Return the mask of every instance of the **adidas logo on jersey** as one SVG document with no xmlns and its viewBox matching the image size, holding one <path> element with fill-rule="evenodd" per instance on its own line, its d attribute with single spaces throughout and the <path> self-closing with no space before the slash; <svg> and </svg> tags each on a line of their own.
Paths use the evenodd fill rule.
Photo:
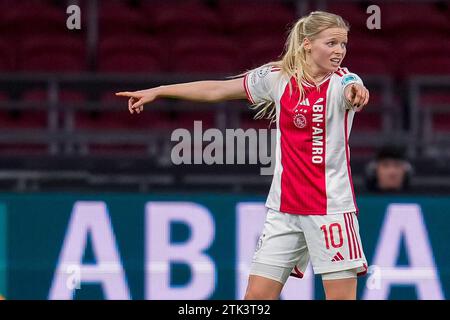
<svg viewBox="0 0 450 320">
<path fill-rule="evenodd" d="M 300 105 L 310 106 L 309 99 L 307 98 L 301 102 Z"/>
<path fill-rule="evenodd" d="M 336 252 L 338 253 L 335 255 L 331 261 L 333 262 L 337 262 L 345 260 L 344 259 L 344 258 L 341 254 L 340 252 Z"/>
</svg>

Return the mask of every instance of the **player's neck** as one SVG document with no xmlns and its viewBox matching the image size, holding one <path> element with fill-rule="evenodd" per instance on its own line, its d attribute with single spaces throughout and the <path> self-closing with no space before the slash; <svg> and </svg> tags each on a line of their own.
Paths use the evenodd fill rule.
<svg viewBox="0 0 450 320">
<path fill-rule="evenodd" d="M 330 74 L 330 72 L 326 71 L 324 71 L 316 66 L 312 65 L 310 65 L 310 69 L 308 73 L 310 79 L 307 79 L 312 82 L 316 85 L 318 85 L 324 81 Z"/>
<path fill-rule="evenodd" d="M 318 71 L 314 72 L 314 69 L 311 74 L 312 79 L 316 85 L 321 83 L 322 82 L 329 76 L 330 72 Z"/>
</svg>

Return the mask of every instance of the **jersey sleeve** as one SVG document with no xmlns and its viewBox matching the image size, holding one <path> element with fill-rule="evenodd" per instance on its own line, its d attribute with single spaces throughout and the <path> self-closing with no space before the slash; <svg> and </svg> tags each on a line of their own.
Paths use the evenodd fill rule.
<svg viewBox="0 0 450 320">
<path fill-rule="evenodd" d="M 352 109 L 352 107 L 350 103 L 345 97 L 345 88 L 349 85 L 354 84 L 352 83 L 357 83 L 364 86 L 364 84 L 361 78 L 355 73 L 350 72 L 347 68 L 341 68 L 345 71 L 341 79 L 342 95 L 346 109 Z"/>
<path fill-rule="evenodd" d="M 362 79 L 355 73 L 350 72 L 347 68 L 342 68 L 345 72 L 341 79 L 342 89 L 343 90 L 345 90 L 346 87 L 351 84 L 356 83 L 363 85 L 364 85 Z"/>
<path fill-rule="evenodd" d="M 275 67 L 269 66 L 255 68 L 245 75 L 244 80 L 244 86 L 249 102 L 253 104 L 262 102 L 267 101 L 274 101 L 274 92 L 277 85 L 278 76 L 280 69 Z"/>
</svg>

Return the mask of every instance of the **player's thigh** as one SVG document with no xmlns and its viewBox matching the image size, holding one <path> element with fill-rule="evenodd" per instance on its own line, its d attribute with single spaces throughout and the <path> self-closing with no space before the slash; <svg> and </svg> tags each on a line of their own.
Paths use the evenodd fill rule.
<svg viewBox="0 0 450 320">
<path fill-rule="evenodd" d="M 250 274 L 247 289 L 245 296 L 245 300 L 275 300 L 279 298 L 283 285 L 281 282 L 258 275 L 254 275 Z"/>
<path fill-rule="evenodd" d="M 355 277 L 347 278 L 323 280 L 323 284 L 325 295 L 327 300 L 356 300 L 357 284 L 357 279 L 355 275 Z"/>
</svg>

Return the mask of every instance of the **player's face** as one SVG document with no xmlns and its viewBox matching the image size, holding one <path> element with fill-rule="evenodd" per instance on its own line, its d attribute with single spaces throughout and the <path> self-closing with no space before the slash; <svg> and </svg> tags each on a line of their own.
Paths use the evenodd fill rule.
<svg viewBox="0 0 450 320">
<path fill-rule="evenodd" d="M 328 72 L 335 72 L 341 64 L 346 54 L 346 47 L 348 39 L 347 36 L 347 30 L 342 28 L 328 28 L 319 33 L 315 39 L 311 41 L 310 46 L 311 51 L 310 56 L 311 57 L 310 61 L 314 64 L 313 67 L 320 70 Z"/>
</svg>

